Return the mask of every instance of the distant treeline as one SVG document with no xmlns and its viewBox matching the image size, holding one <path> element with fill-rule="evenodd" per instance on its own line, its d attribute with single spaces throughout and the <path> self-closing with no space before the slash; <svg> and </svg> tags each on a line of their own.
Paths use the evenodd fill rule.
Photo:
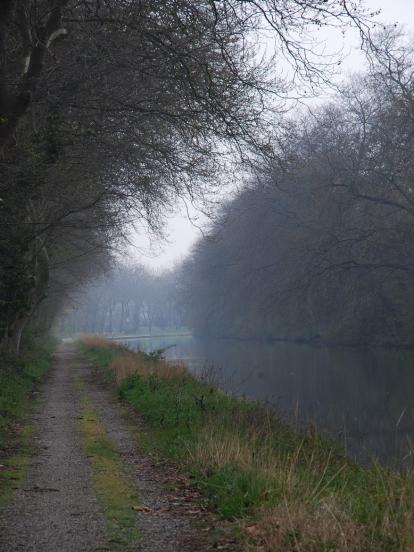
<svg viewBox="0 0 414 552">
<path fill-rule="evenodd" d="M 125 266 L 121 265 L 100 279 L 80 290 L 74 302 L 65 311 L 58 324 L 59 333 L 69 335 L 81 333 L 116 334 L 137 334 L 143 331 L 150 332 L 156 329 L 177 328 L 183 326 L 183 311 L 177 303 L 175 272 L 166 272 L 160 275 L 154 274 L 140 265 Z"/>
<path fill-rule="evenodd" d="M 352 343 L 414 344 L 414 112 L 413 59 L 410 49 L 395 49 L 386 53 L 367 76 L 355 78 L 331 103 L 287 128 L 278 163 L 252 182 L 222 209 L 207 238 L 199 242 L 182 269 L 182 291 L 190 324 L 198 334 L 209 335 L 315 340 Z"/>
</svg>

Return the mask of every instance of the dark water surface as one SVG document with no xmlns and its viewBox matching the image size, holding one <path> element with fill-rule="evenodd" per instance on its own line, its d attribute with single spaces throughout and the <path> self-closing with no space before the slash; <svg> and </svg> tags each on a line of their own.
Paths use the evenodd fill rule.
<svg viewBox="0 0 414 552">
<path fill-rule="evenodd" d="M 168 359 L 183 359 L 196 374 L 211 374 L 219 386 L 236 394 L 268 402 L 275 410 L 295 423 L 304 424 L 313 423 L 319 429 L 327 432 L 346 446 L 348 454 L 363 462 L 374 457 L 389 465 L 408 466 L 414 461 L 414 352 L 378 349 L 374 350 L 336 349 L 284 343 L 271 344 L 249 341 L 200 339 L 188 336 L 129 339 L 126 343 L 130 348 L 148 351 L 173 345 L 165 354 Z"/>
</svg>

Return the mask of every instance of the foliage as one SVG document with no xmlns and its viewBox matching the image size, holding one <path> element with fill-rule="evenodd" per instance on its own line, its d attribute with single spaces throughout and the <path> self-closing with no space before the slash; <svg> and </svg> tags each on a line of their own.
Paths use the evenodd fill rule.
<svg viewBox="0 0 414 552">
<path fill-rule="evenodd" d="M 163 348 L 159 348 L 154 350 L 147 353 L 142 351 L 141 353 L 144 355 L 145 360 L 150 361 L 156 362 L 161 360 L 165 360 L 165 356 L 164 355 L 165 351 L 172 347 L 174 347 L 174 345 L 170 345 L 168 346 Z"/>
</svg>

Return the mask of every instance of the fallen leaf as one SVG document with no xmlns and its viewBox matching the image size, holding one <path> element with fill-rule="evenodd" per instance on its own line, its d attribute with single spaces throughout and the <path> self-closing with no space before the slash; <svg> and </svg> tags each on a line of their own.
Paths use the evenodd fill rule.
<svg viewBox="0 0 414 552">
<path fill-rule="evenodd" d="M 135 511 L 147 513 L 149 513 L 153 511 L 150 507 L 144 506 L 132 506 L 132 509 Z"/>
</svg>

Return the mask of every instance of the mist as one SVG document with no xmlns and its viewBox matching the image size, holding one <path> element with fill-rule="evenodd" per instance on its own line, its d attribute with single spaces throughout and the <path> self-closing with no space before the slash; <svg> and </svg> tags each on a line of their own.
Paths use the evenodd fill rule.
<svg viewBox="0 0 414 552">
<path fill-rule="evenodd" d="M 123 551 L 207 552 L 213 550 L 273 552 L 408 552 L 414 549 L 414 51 L 414 7 L 406 0 L 3 0 L 0 9 L 0 550 L 62 552 L 106 550 Z"/>
</svg>

